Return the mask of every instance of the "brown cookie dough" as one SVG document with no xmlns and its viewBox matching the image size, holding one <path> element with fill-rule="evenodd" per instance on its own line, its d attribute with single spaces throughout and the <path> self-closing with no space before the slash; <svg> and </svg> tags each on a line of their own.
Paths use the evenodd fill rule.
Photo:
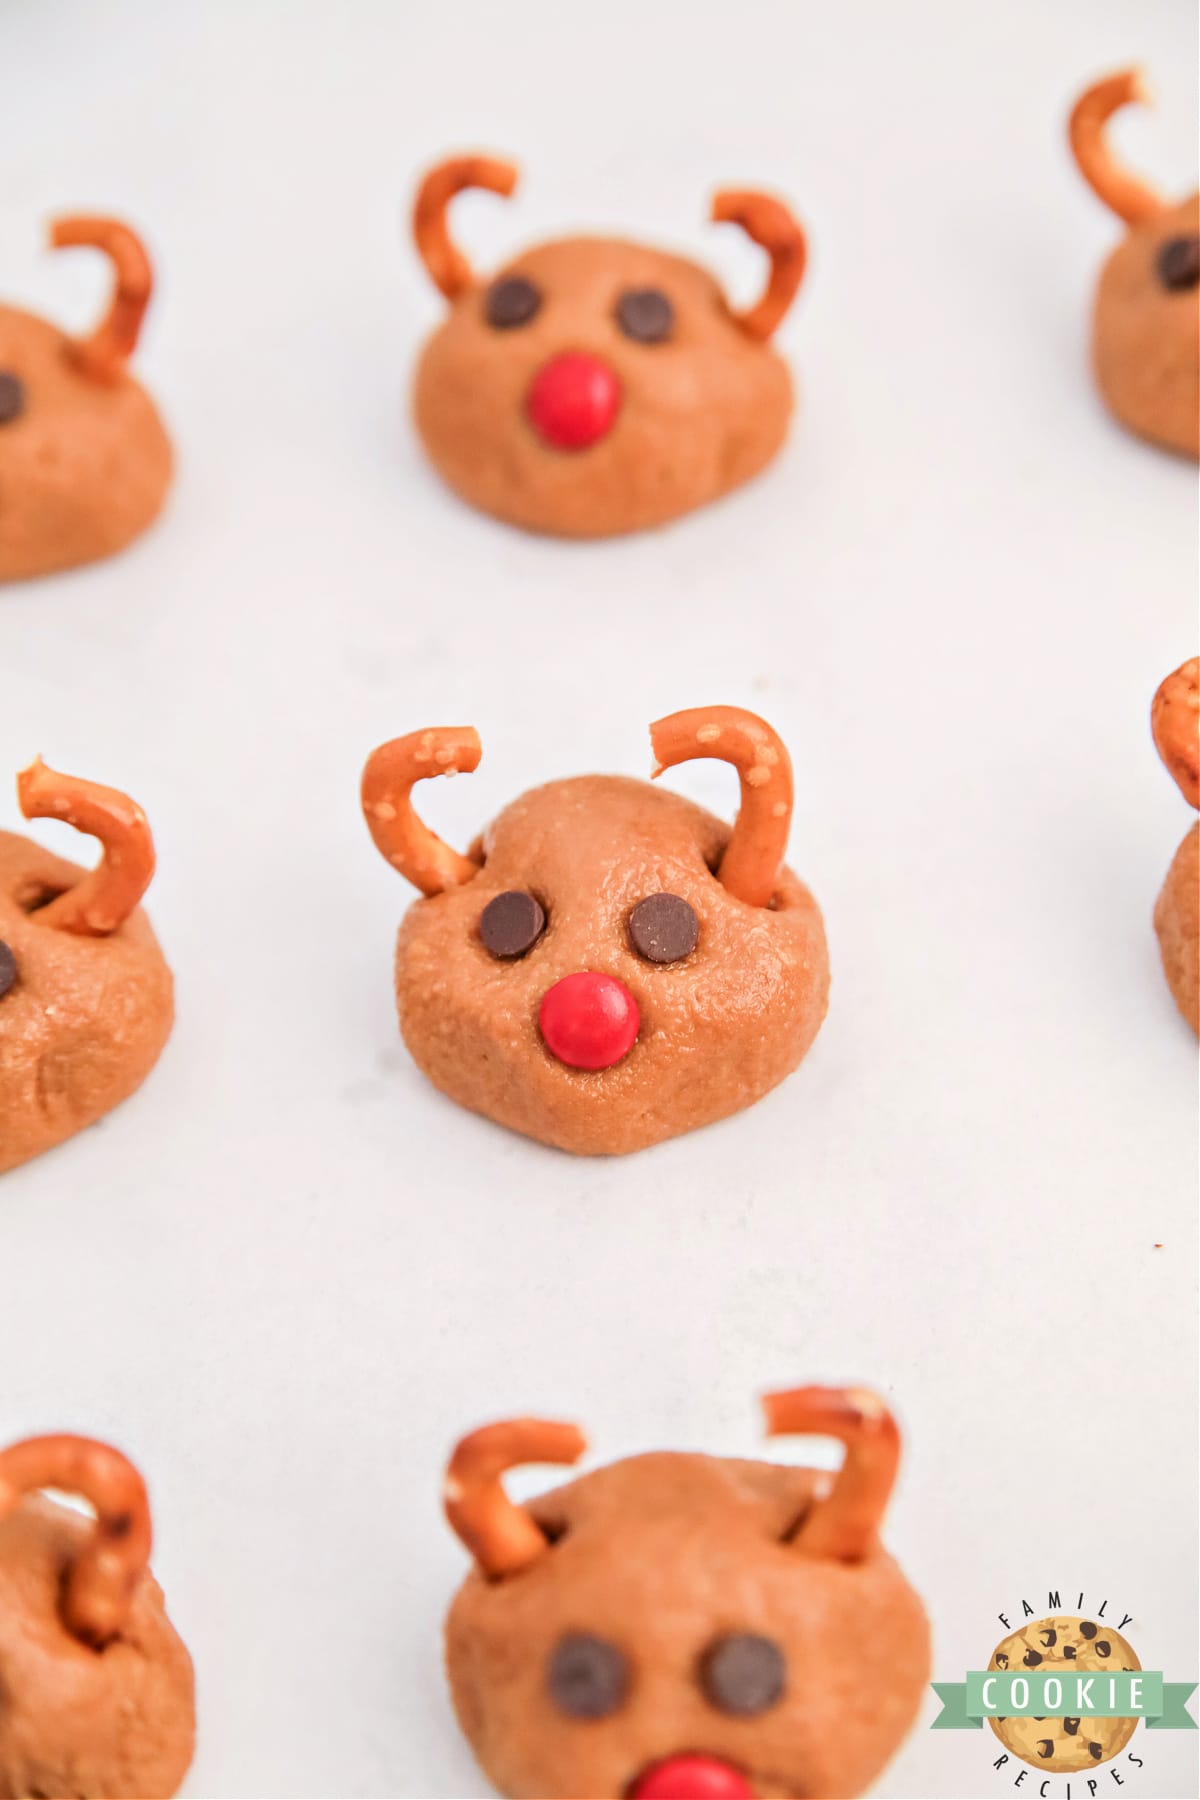
<svg viewBox="0 0 1200 1800">
<path fill-rule="evenodd" d="M 1076 104 L 1070 122 L 1070 140 L 1076 160 L 1089 185 L 1130 229 L 1102 270 L 1094 311 L 1093 362 L 1100 391 L 1111 413 L 1135 435 L 1193 459 L 1200 454 L 1200 195 L 1172 206 L 1115 161 L 1103 132 L 1110 115 L 1127 102 L 1149 98 L 1137 72 L 1130 69 L 1094 84 Z"/>
<path fill-rule="evenodd" d="M 987 1668 L 999 1670 L 1140 1670 L 1141 1664 L 1126 1638 L 1102 1622 L 1056 1615 L 1029 1624 L 1005 1638 L 994 1651 Z M 1115 1757 L 1131 1739 L 1138 1723 L 1137 1718 L 992 1718 L 988 1721 L 994 1733 L 1009 1750 L 1039 1769 L 1063 1774 L 1092 1768 Z"/>
<path fill-rule="evenodd" d="M 530 530 L 573 537 L 601 537 L 659 525 L 723 495 L 756 474 L 778 453 L 793 409 L 791 374 L 768 342 L 801 285 L 806 255 L 804 233 L 781 202 L 758 193 L 725 190 L 713 201 L 713 219 L 739 224 L 770 256 L 766 293 L 751 309 L 736 313 L 709 272 L 683 258 L 622 240 L 574 238 L 546 243 L 518 256 L 490 282 L 478 279 L 447 233 L 447 210 L 455 194 L 472 186 L 510 195 L 517 179 L 513 165 L 479 156 L 452 159 L 431 171 L 420 188 L 414 210 L 415 242 L 433 280 L 449 303 L 449 314 L 424 348 L 417 368 L 413 400 L 416 425 L 431 460 L 449 486 L 478 509 Z"/>
<path fill-rule="evenodd" d="M 172 475 L 172 447 L 152 401 L 127 370 L 152 290 L 151 268 L 142 243 L 129 228 L 107 218 L 74 217 L 57 220 L 50 239 L 55 247 L 88 246 L 103 250 L 113 261 L 116 285 L 108 313 L 90 337 L 76 341 L 35 315 L 0 305 L 0 581 L 27 578 L 97 560 L 122 549 L 156 519 Z"/>
<path fill-rule="evenodd" d="M 0 1453 L 0 1800 L 87 1795 L 88 1800 L 159 1800 L 176 1792 L 193 1758 L 195 1728 L 193 1671 L 189 1655 L 166 1616 L 162 1592 L 147 1570 L 152 1533 L 145 1489 L 138 1472 L 115 1449 L 79 1437 L 59 1436 L 29 1440 Z M 43 1487 L 78 1494 L 95 1507 L 95 1522 L 39 1495 Z"/>
<path fill-rule="evenodd" d="M 365 816 L 380 852 L 426 896 L 411 907 L 399 931 L 395 981 L 401 1031 L 414 1059 L 435 1085 L 461 1104 L 542 1142 L 583 1154 L 632 1152 L 750 1106 L 797 1067 L 826 1014 L 829 974 L 822 917 L 811 894 L 782 863 L 793 803 L 787 750 L 765 722 L 736 708 L 714 707 L 675 714 L 651 728 L 658 771 L 694 757 L 716 757 L 733 763 L 741 776 L 742 808 L 733 830 L 691 802 L 637 780 L 597 775 L 553 782 L 514 801 L 464 857 L 452 851 L 416 818 L 409 795 L 416 780 L 476 768 L 482 750 L 470 728 L 418 732 L 383 746 L 368 760 L 361 791 Z"/>
<path fill-rule="evenodd" d="M 1194 825 L 1179 847 L 1155 907 L 1154 920 L 1168 984 L 1182 1015 L 1200 1034 L 1200 825 Z M 1192 658 L 1164 680 L 1157 692 L 1152 706 L 1152 730 L 1162 759 L 1191 807 L 1200 807 L 1200 658 Z"/>
<path fill-rule="evenodd" d="M 114 790 L 53 772 L 39 760 L 21 775 L 17 788 L 25 816 L 58 818 L 99 839 L 104 849 L 100 865 L 90 874 L 21 836 L 0 832 L 0 1174 L 94 1123 L 135 1091 L 157 1061 L 173 1023 L 173 980 L 139 901 L 155 870 L 153 846 L 145 816 L 132 800 Z"/>
<path fill-rule="evenodd" d="M 892 1756 L 915 1720 L 929 1672 L 929 1633 L 924 1608 L 877 1536 L 899 1459 L 899 1434 L 884 1402 L 864 1390 L 807 1388 L 768 1398 L 769 1431 L 832 1436 L 847 1445 L 841 1474 L 693 1454 L 644 1454 L 601 1468 L 520 1507 L 507 1500 L 500 1477 L 517 1463 L 573 1463 L 586 1447 L 576 1428 L 528 1419 L 487 1427 L 463 1440 L 450 1462 L 446 1514 L 476 1563 L 450 1608 L 446 1631 L 447 1668 L 456 1712 L 482 1768 L 502 1794 L 526 1800 L 662 1800 L 695 1794 L 707 1800 L 861 1795 Z"/>
</svg>

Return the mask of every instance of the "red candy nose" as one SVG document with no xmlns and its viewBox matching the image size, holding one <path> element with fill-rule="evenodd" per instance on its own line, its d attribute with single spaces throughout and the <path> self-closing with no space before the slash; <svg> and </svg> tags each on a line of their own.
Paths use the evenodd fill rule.
<svg viewBox="0 0 1200 1800">
<path fill-rule="evenodd" d="M 626 1055 L 637 1038 L 640 1022 L 638 1005 L 627 987 L 617 978 L 602 973 L 580 972 L 562 978 L 543 996 L 539 1016 L 540 1031 L 547 1046 L 560 1061 L 573 1068 L 596 1070 L 610 1067 Z"/>
<path fill-rule="evenodd" d="M 530 386 L 526 402 L 528 416 L 540 436 L 555 449 L 580 450 L 595 444 L 610 431 L 619 409 L 621 392 L 617 376 L 607 363 L 585 353 L 566 353 L 553 358 L 539 369 Z"/>
<path fill-rule="evenodd" d="M 632 1790 L 633 1800 L 752 1800 L 752 1790 L 742 1774 L 724 1762 L 703 1755 L 682 1755 L 657 1764 L 644 1773 Z"/>
</svg>

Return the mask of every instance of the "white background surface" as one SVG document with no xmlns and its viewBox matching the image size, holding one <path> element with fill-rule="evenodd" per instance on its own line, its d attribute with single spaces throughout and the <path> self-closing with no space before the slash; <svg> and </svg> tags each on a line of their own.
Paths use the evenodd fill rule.
<svg viewBox="0 0 1200 1800">
<path fill-rule="evenodd" d="M 481 1419 L 527 1409 L 584 1421 L 599 1459 L 660 1445 L 757 1454 L 759 1390 L 809 1379 L 863 1379 L 886 1389 L 907 1425 L 908 1455 L 887 1535 L 932 1612 L 938 1677 L 958 1679 L 1003 1635 L 996 1616 L 1056 1586 L 1120 1608 L 1146 1666 L 1195 1674 L 1195 1048 L 1162 983 L 1150 911 L 1189 814 L 1151 746 L 1147 708 L 1158 680 L 1197 648 L 1194 472 L 1125 438 L 1098 408 L 1085 367 L 1085 323 L 1095 271 L 1119 229 L 1072 170 L 1062 136 L 1070 101 L 1096 75 L 1135 57 L 1152 73 L 1159 106 L 1117 124 L 1119 146 L 1176 196 L 1194 181 L 1196 20 L 1188 3 L 546 6 L 5 4 L 0 11 L 3 293 L 79 328 L 92 321 L 107 279 L 96 258 L 42 254 L 40 234 L 54 211 L 111 207 L 146 230 L 162 279 L 139 364 L 178 437 L 181 477 L 163 525 L 121 560 L 0 597 L 0 770 L 46 758 L 134 792 L 153 820 L 161 861 L 149 908 L 178 975 L 178 1029 L 144 1093 L 95 1131 L 5 1179 L 0 1197 L 0 1439 L 64 1426 L 115 1439 L 143 1462 L 157 1507 L 157 1569 L 199 1669 L 200 1741 L 190 1795 L 480 1796 L 486 1789 L 452 1723 L 439 1665 L 439 1623 L 465 1559 L 438 1516 L 439 1473 L 451 1440 Z M 762 710 L 791 745 L 800 791 L 790 859 L 824 905 L 835 971 L 829 1020 L 802 1072 L 751 1113 L 624 1162 L 574 1161 L 507 1135 L 433 1094 L 399 1046 L 389 978 L 393 930 L 410 896 L 372 849 L 355 798 L 362 759 L 378 741 L 419 725 L 475 721 L 486 745 L 479 774 L 424 797 L 434 823 L 460 843 L 525 785 L 594 768 L 648 774 L 648 721 L 712 699 Z M 452 148 L 512 152 L 525 172 L 515 201 L 465 200 L 455 226 L 482 266 L 544 234 L 609 227 L 690 249 L 751 294 L 758 253 L 702 221 L 716 185 L 761 183 L 788 194 L 812 234 L 811 275 L 782 335 L 803 394 L 791 448 L 755 487 L 660 534 L 587 547 L 532 540 L 471 514 L 424 468 L 401 401 L 416 346 L 440 309 L 401 227 L 417 171 Z M 978 1734 L 929 1734 L 928 1714 L 877 1791 L 927 1797 L 1010 1793 Z M 1196 1737 L 1140 1732 L 1126 1794 L 1194 1795 Z M 682 771 L 677 785 L 728 814 L 735 779 L 716 764 Z"/>
</svg>

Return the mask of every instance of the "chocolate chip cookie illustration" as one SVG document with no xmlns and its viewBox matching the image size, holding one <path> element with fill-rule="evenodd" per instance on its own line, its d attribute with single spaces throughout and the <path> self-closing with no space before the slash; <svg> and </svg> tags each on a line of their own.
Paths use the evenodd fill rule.
<svg viewBox="0 0 1200 1800">
<path fill-rule="evenodd" d="M 882 1399 L 862 1389 L 807 1387 L 766 1398 L 768 1432 L 831 1436 L 847 1447 L 835 1479 L 815 1469 L 686 1453 L 641 1454 L 586 1474 L 522 1506 L 508 1499 L 501 1481 L 505 1471 L 525 1463 L 574 1464 L 586 1449 L 575 1426 L 528 1419 L 487 1426 L 462 1440 L 449 1461 L 446 1515 L 475 1562 L 446 1620 L 446 1665 L 459 1722 L 489 1780 L 503 1795 L 576 1800 L 778 1800 L 797 1795 L 861 1796 L 893 1755 L 916 1719 L 929 1669 L 929 1628 L 921 1602 L 878 1536 L 900 1459 L 899 1429 Z"/>
<path fill-rule="evenodd" d="M 749 1107 L 797 1067 L 817 1034 L 827 1005 L 829 974 L 823 921 L 812 895 L 783 863 L 792 808 L 792 773 L 784 744 L 760 718 L 734 707 L 708 707 L 676 713 L 651 727 L 658 772 L 697 757 L 731 762 L 741 778 L 741 810 L 732 830 L 700 807 L 640 780 L 596 775 L 552 782 L 515 800 L 463 856 L 449 848 L 416 817 L 410 795 L 418 780 L 476 769 L 482 751 L 471 728 L 418 731 L 375 750 L 364 771 L 361 802 L 372 837 L 387 861 L 422 892 L 400 925 L 394 981 L 401 1032 L 414 1059 L 433 1083 L 458 1103 L 544 1143 L 586 1155 L 634 1151 Z"/>
<path fill-rule="evenodd" d="M 1127 70 L 1095 83 L 1077 102 L 1070 120 L 1070 141 L 1077 165 L 1093 190 L 1129 229 L 1101 272 L 1094 309 L 1092 350 L 1094 371 L 1102 397 L 1112 414 L 1135 435 L 1188 457 L 1200 456 L 1200 195 L 1171 206 L 1154 189 L 1120 165 L 1107 142 L 1104 130 L 1111 115 L 1124 104 L 1149 98 L 1136 70 Z"/>
<path fill-rule="evenodd" d="M 1029 1623 L 1000 1642 L 987 1666 L 995 1670 L 1086 1671 L 1140 1670 L 1142 1666 L 1127 1639 L 1101 1621 L 1058 1615 Z M 1069 1773 L 1090 1768 L 1116 1757 L 1131 1739 L 1138 1723 L 1137 1718 L 993 1718 L 988 1719 L 994 1733 L 1011 1752 L 1034 1766 L 1055 1773 Z"/>
<path fill-rule="evenodd" d="M 1200 1033 L 1200 822 L 1194 824 L 1179 847 L 1155 906 L 1154 917 L 1167 982 L 1182 1015 Z M 1155 696 L 1152 709 L 1152 730 L 1161 758 L 1190 806 L 1200 809 L 1200 658 L 1192 658 L 1164 680 Z"/>
<path fill-rule="evenodd" d="M 50 238 L 56 248 L 85 247 L 101 250 L 112 262 L 115 284 L 109 307 L 97 328 L 86 338 L 74 339 L 39 316 L 0 305 L 0 581 L 31 577 L 98 560 L 122 549 L 157 518 L 169 485 L 174 462 L 170 442 L 153 402 L 128 370 L 152 292 L 152 270 L 143 243 L 128 226 L 105 217 L 73 216 L 56 220 Z"/>
<path fill-rule="evenodd" d="M 58 819 L 100 840 L 102 859 L 90 873 L 21 836 L 0 831 L 0 1173 L 13 1168 L 95 1122 L 137 1089 L 157 1060 L 173 1023 L 173 979 L 139 902 L 155 871 L 154 847 L 144 813 L 126 794 L 56 772 L 38 760 L 18 777 L 18 795 L 25 817 Z"/>
<path fill-rule="evenodd" d="M 115 1448 L 84 1438 L 64 1435 L 29 1439 L 0 1452 L 0 1800 L 82 1795 L 101 1800 L 155 1800 L 176 1793 L 192 1760 L 195 1732 L 194 1685 L 190 1656 L 167 1617 L 162 1592 L 148 1570 L 152 1526 L 145 1486 L 136 1469 Z M 47 1488 L 85 1499 L 96 1511 L 92 1520 L 42 1495 Z"/>
<path fill-rule="evenodd" d="M 428 173 L 415 199 L 414 232 L 419 254 L 450 309 L 418 360 L 413 399 L 416 426 L 436 470 L 461 497 L 482 511 L 529 530 L 572 537 L 601 537 L 660 525 L 717 498 L 750 479 L 776 455 L 785 438 L 792 408 L 791 373 L 769 341 L 793 302 L 804 272 L 807 245 L 799 224 L 780 201 L 758 192 L 725 190 L 713 202 L 712 219 L 738 225 L 768 253 L 770 266 L 765 292 L 745 311 L 733 308 L 713 275 L 688 259 L 620 239 L 573 237 L 542 244 L 514 258 L 492 279 L 478 277 L 448 232 L 448 209 L 455 195 L 470 187 L 510 196 L 518 178 L 513 164 L 481 156 L 454 157 Z"/>
</svg>

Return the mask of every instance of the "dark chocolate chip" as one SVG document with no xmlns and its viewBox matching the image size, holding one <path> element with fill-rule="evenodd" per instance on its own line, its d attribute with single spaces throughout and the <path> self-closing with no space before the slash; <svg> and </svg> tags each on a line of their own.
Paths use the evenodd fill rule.
<svg viewBox="0 0 1200 1800">
<path fill-rule="evenodd" d="M 1200 281 L 1200 234 L 1190 233 L 1165 240 L 1159 247 L 1156 257 L 1156 272 L 1161 283 L 1169 291 L 1182 291 L 1195 287 Z"/>
<path fill-rule="evenodd" d="M 481 940 L 488 951 L 497 958 L 515 958 L 524 955 L 540 937 L 546 926 L 546 915 L 541 905 L 531 893 L 511 889 L 496 896 L 485 907 L 480 917 L 479 930 Z"/>
<path fill-rule="evenodd" d="M 1100 1639 L 1096 1642 L 1094 1647 L 1097 1654 L 1103 1658 L 1108 1658 L 1111 1654 L 1111 1643 L 1107 1640 Z"/>
<path fill-rule="evenodd" d="M 0 939 L 0 998 L 4 997 L 15 985 L 18 972 L 16 958 L 10 947 Z"/>
<path fill-rule="evenodd" d="M 1077 1654 L 1076 1647 L 1072 1645 L 1064 1645 L 1062 1651 L 1063 1659 L 1070 1660 L 1075 1660 Z"/>
<path fill-rule="evenodd" d="M 1009 1658 L 1007 1654 L 1002 1652 L 997 1652 L 995 1658 L 998 1669 L 1005 1670 L 1009 1667 Z"/>
<path fill-rule="evenodd" d="M 671 893 L 658 893 L 641 900 L 629 915 L 628 928 L 629 938 L 636 952 L 651 963 L 666 964 L 680 960 L 691 954 L 698 941 L 699 923 L 696 913 L 687 901 Z"/>
<path fill-rule="evenodd" d="M 1029 1648 L 1026 1652 L 1022 1660 L 1024 1665 L 1029 1668 L 1035 1668 L 1041 1664 L 1043 1660 L 1041 1653 Z"/>
<path fill-rule="evenodd" d="M 1098 1628 L 1092 1621 L 1081 1621 L 1079 1627 L 1080 1633 L 1083 1638 L 1090 1640 L 1096 1637 Z"/>
<path fill-rule="evenodd" d="M 493 329 L 506 330 L 522 327 L 531 321 L 540 309 L 542 297 L 540 291 L 532 281 L 522 276 L 506 276 L 498 279 L 489 286 L 485 298 L 485 314 L 487 322 Z"/>
<path fill-rule="evenodd" d="M 615 311 L 618 326 L 625 336 L 638 343 L 653 344 L 665 341 L 671 336 L 674 322 L 674 309 L 668 297 L 657 288 L 626 290 L 619 298 Z"/>
<path fill-rule="evenodd" d="M 550 1656 L 546 1674 L 547 1689 L 555 1706 L 570 1718 L 594 1720 L 608 1717 L 621 1707 L 629 1690 L 630 1674 L 626 1656 L 615 1646 L 601 1638 L 585 1633 L 571 1633 L 560 1639 Z"/>
<path fill-rule="evenodd" d="M 19 377 L 8 371 L 0 371 L 0 425 L 4 425 L 18 418 L 24 410 L 25 402 L 25 393 L 24 386 Z"/>
<path fill-rule="evenodd" d="M 1073 1736 L 1077 1734 L 1080 1722 L 1078 1717 L 1072 1718 L 1064 1718 L 1062 1722 L 1066 1734 Z"/>
<path fill-rule="evenodd" d="M 1038 1740 L 1037 1749 L 1038 1756 L 1045 1759 L 1052 1757 L 1054 1750 L 1053 1740 L 1049 1739 Z"/>
<path fill-rule="evenodd" d="M 1057 1642 L 1057 1631 L 1053 1628 L 1049 1628 L 1039 1633 L 1044 1648 L 1047 1649 L 1053 1648 Z"/>
<path fill-rule="evenodd" d="M 1101 1761 L 1103 1754 L 1102 1746 L 1098 1743 L 1094 1742 L 1089 1742 L 1087 1747 L 1090 1755 L 1095 1761 Z"/>
<path fill-rule="evenodd" d="M 783 1653 L 773 1640 L 756 1634 L 738 1633 L 718 1638 L 704 1653 L 700 1668 L 700 1681 L 708 1698 L 715 1707 L 728 1714 L 740 1717 L 756 1716 L 775 1706 L 783 1696 L 786 1683 L 786 1665 Z"/>
</svg>

